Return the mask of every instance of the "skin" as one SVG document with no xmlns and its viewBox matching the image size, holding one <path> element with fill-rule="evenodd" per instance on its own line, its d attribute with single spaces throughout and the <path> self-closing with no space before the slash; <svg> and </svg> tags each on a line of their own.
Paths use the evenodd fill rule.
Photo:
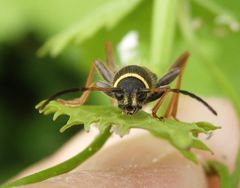
<svg viewBox="0 0 240 188">
<path fill-rule="evenodd" d="M 50 179 L 45 181 L 23 187 L 35 187 L 39 188 L 52 187 L 130 187 L 150 187 L 173 188 L 177 187 L 188 188 L 203 188 L 207 187 L 214 188 L 219 187 L 219 182 L 217 176 L 207 177 L 201 165 L 196 165 L 186 159 L 165 141 L 158 139 L 146 132 L 141 130 L 132 130 L 129 134 L 122 139 L 115 135 L 107 142 L 103 149 L 91 158 L 71 172 Z M 215 159 L 219 160 L 228 166 L 230 171 L 234 169 L 237 150 L 240 142 L 240 137 L 239 122 L 236 114 L 230 102 L 224 99 L 214 98 L 206 100 L 218 111 L 218 117 L 214 116 L 199 103 L 186 97 L 181 97 L 178 114 L 178 118 L 184 121 L 208 121 L 223 128 L 219 130 L 208 140 L 206 140 L 206 135 L 201 137 L 214 152 L 214 155 L 204 152 L 195 151 L 198 155 L 202 163 L 208 159 Z M 18 177 L 27 175 L 63 161 L 77 153 L 86 146 L 97 133 L 96 129 L 92 129 L 89 133 L 81 133 L 75 136 L 56 153 L 48 158 L 30 167 L 21 173 Z"/>
</svg>

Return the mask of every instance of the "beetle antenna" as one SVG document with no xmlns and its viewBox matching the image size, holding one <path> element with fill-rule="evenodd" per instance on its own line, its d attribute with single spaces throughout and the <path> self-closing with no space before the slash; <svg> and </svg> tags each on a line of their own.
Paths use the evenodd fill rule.
<svg viewBox="0 0 240 188">
<path fill-rule="evenodd" d="M 96 91 L 111 92 L 115 92 L 119 90 L 120 89 L 114 88 L 108 88 L 92 87 L 88 87 L 90 88 L 85 87 L 83 88 L 72 88 L 60 91 L 53 95 L 48 98 L 39 108 L 39 110 L 41 110 L 45 108 L 49 103 L 50 102 L 53 100 L 54 100 L 60 96 L 61 96 L 68 93 L 79 92 L 83 92 L 88 90 L 92 91 Z"/>
<path fill-rule="evenodd" d="M 169 91 L 177 93 L 180 93 L 191 97 L 195 99 L 200 102 L 210 110 L 213 114 L 217 116 L 217 112 L 212 108 L 214 107 L 211 107 L 208 103 L 198 96 L 190 92 L 185 90 L 175 89 L 169 89 Z"/>
</svg>

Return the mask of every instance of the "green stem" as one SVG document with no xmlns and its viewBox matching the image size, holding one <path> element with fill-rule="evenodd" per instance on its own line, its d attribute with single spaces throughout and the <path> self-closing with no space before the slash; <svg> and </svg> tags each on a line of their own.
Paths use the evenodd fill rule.
<svg viewBox="0 0 240 188">
<path fill-rule="evenodd" d="M 160 70 L 166 68 L 172 51 L 172 45 L 175 31 L 176 15 L 178 0 L 154 0 L 153 6 L 152 25 L 151 42 L 150 63 L 150 68 L 151 68 L 157 73 L 161 73 L 165 70 Z"/>
<path fill-rule="evenodd" d="M 221 163 L 217 161 L 215 161 L 211 160 L 213 161 L 208 161 L 208 167 L 210 171 L 208 172 L 210 175 L 213 174 L 217 174 L 220 178 L 220 188 L 231 188 L 231 183 L 230 176 L 228 170 L 228 168 L 224 165 Z"/>
<path fill-rule="evenodd" d="M 29 184 L 39 182 L 58 175 L 68 172 L 84 162 L 85 161 L 99 150 L 100 150 L 111 134 L 110 131 L 110 125 L 103 133 L 98 135 L 90 145 L 81 152 L 75 156 L 57 165 L 41 171 L 31 175 L 24 177 L 13 182 L 8 183 L 2 186 L 1 187 L 1 188 L 5 187 L 9 187 L 18 186 Z"/>
<path fill-rule="evenodd" d="M 195 52 L 202 60 L 201 62 L 205 64 L 206 69 L 216 82 L 219 87 L 222 87 L 226 95 L 230 97 L 232 101 L 235 106 L 236 112 L 237 110 L 239 117 L 240 115 L 240 102 L 239 97 L 234 87 L 228 79 L 219 68 L 219 67 L 212 63 L 210 61 L 207 57 L 206 53 L 205 52 L 203 48 L 202 50 L 200 43 L 201 43 L 195 36 L 190 23 L 191 23 L 191 17 L 189 5 L 189 0 L 182 0 L 179 12 L 179 18 L 180 28 L 185 39 L 191 47 L 192 51 L 196 51 Z"/>
<path fill-rule="evenodd" d="M 231 178 L 232 187 L 237 187 L 240 182 L 240 147 L 239 147 L 236 161 L 235 166 L 234 172 L 232 173 Z"/>
</svg>

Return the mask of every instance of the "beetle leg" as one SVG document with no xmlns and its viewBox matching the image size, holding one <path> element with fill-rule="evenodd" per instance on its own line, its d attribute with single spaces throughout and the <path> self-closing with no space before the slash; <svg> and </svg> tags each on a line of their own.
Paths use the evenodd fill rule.
<svg viewBox="0 0 240 188">
<path fill-rule="evenodd" d="M 165 99 L 168 93 L 168 91 L 164 91 L 162 95 L 158 101 L 157 102 L 152 109 L 152 116 L 155 118 L 162 119 L 162 118 L 157 116 L 157 112 Z"/>
<path fill-rule="evenodd" d="M 182 54 L 171 67 L 170 69 L 180 68 L 180 70 L 176 83 L 176 89 L 180 89 L 181 85 L 181 82 L 183 74 L 187 61 L 189 55 L 188 52 L 186 52 Z M 179 93 L 174 93 L 171 98 L 166 110 L 164 117 L 168 117 L 171 116 L 175 119 L 177 119 L 176 117 L 177 113 L 179 97 Z"/>
<path fill-rule="evenodd" d="M 103 63 L 98 60 L 97 59 L 94 63 L 96 67 L 96 68 L 101 76 L 102 76 L 103 79 L 108 82 L 111 83 L 113 79 L 113 74 Z"/>
<path fill-rule="evenodd" d="M 97 81 L 96 84 L 97 87 L 102 88 L 110 88 L 113 87 L 109 84 L 101 81 Z M 107 91 L 103 93 L 105 93 L 105 94 L 113 98 L 114 98 L 114 92 L 110 91 L 110 92 Z"/>
<path fill-rule="evenodd" d="M 95 86 L 95 83 L 93 81 L 93 77 L 95 69 L 97 69 L 99 73 L 107 82 L 111 82 L 112 78 L 112 75 L 110 71 L 106 68 L 104 64 L 99 61 L 96 60 L 92 65 L 86 82 L 85 87 L 91 87 Z M 74 107 L 79 106 L 85 103 L 89 96 L 89 94 L 92 92 L 89 90 L 82 93 L 81 97 L 79 97 L 72 100 L 68 100 L 58 99 L 59 102 L 67 106 Z"/>
<path fill-rule="evenodd" d="M 96 65 L 98 71 L 105 80 L 108 83 L 100 82 L 96 82 L 97 86 L 102 87 L 111 87 L 111 84 L 113 80 L 114 75 L 113 71 L 114 67 L 112 57 L 112 52 L 111 43 L 107 43 L 106 45 L 107 57 L 108 68 L 102 63 L 99 61 L 95 61 L 95 65 Z M 106 94 L 110 96 L 111 97 L 113 97 L 113 92 L 103 92 Z M 114 104 L 114 100 L 112 99 L 111 98 L 111 103 Z"/>
<path fill-rule="evenodd" d="M 90 90 L 83 92 L 83 93 L 80 97 L 70 100 L 57 99 L 59 100 L 56 100 L 64 105 L 68 106 L 73 107 L 79 106 L 85 103 L 89 96 L 89 94 L 92 92 Z M 88 77 L 86 82 L 85 87 L 92 87 L 96 84 L 92 82 L 93 77 L 95 68 L 95 64 L 92 64 Z"/>
<path fill-rule="evenodd" d="M 175 62 L 170 68 L 170 70 L 178 67 L 180 68 L 185 66 L 187 60 L 190 54 L 189 55 L 189 51 L 188 53 L 187 51 L 183 53 Z"/>
<path fill-rule="evenodd" d="M 189 56 L 189 53 L 188 52 L 184 52 L 175 62 L 170 68 L 166 74 L 161 78 L 160 79 L 156 85 L 158 87 L 170 84 L 178 75 L 179 77 L 179 75 L 181 71 L 184 67 L 187 60 Z"/>
<path fill-rule="evenodd" d="M 169 73 L 168 71 L 162 78 L 161 77 L 157 84 L 157 87 L 164 86 L 169 84 L 178 76 L 180 72 L 180 68 L 175 68 L 170 70 L 169 69 Z"/>
</svg>

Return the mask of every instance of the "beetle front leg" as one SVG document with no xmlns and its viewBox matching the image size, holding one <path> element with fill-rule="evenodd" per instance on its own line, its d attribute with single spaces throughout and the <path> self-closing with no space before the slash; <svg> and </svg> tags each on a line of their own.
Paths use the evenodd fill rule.
<svg viewBox="0 0 240 188">
<path fill-rule="evenodd" d="M 72 107 L 76 107 L 84 104 L 87 100 L 91 92 L 90 90 L 83 92 L 83 94 L 79 97 L 72 100 L 57 99 L 59 100 L 56 100 L 64 105 Z M 92 82 L 95 69 L 95 64 L 92 64 L 87 80 L 85 86 L 86 88 L 91 87 L 92 87 L 96 84 L 93 82 Z"/>
<path fill-rule="evenodd" d="M 105 65 L 99 61 L 96 60 L 92 65 L 85 85 L 86 88 L 95 86 L 95 84 L 93 81 L 93 77 L 95 70 L 96 68 L 100 74 L 107 82 L 111 82 L 113 76 L 112 74 L 106 66 L 105 68 Z M 58 99 L 58 102 L 62 103 L 62 104 L 67 106 L 74 107 L 79 106 L 85 103 L 87 100 L 91 92 L 90 90 L 86 91 L 81 95 L 81 97 L 76 98 L 72 100 L 70 100 Z"/>
<path fill-rule="evenodd" d="M 157 113 L 160 107 L 164 101 L 168 93 L 169 92 L 165 91 L 157 102 L 152 109 L 152 115 L 154 118 L 158 118 L 158 119 L 162 120 L 162 117 L 157 116 Z"/>
</svg>

